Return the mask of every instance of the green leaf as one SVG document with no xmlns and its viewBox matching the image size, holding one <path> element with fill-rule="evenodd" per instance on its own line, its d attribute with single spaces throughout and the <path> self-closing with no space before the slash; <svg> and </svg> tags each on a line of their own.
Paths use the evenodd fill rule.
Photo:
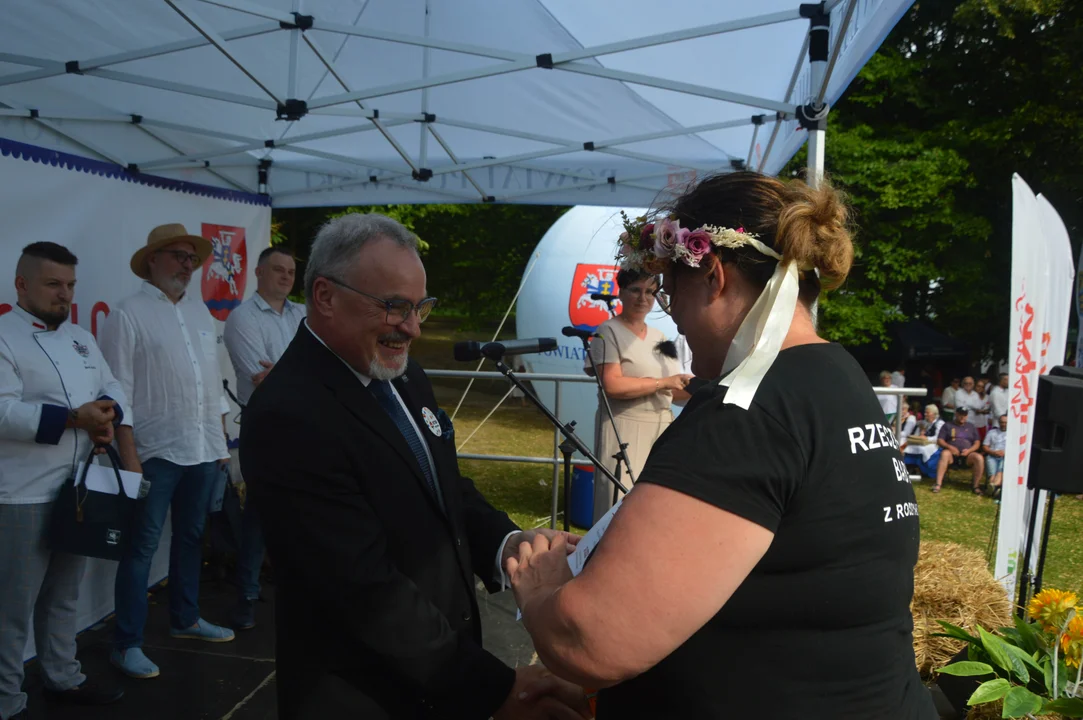
<svg viewBox="0 0 1083 720">
<path fill-rule="evenodd" d="M 970 676 L 993 675 L 995 674 L 994 668 L 985 663 L 969 661 L 961 661 L 945 666 L 938 671 L 942 674 L 958 676 Z"/>
<path fill-rule="evenodd" d="M 972 635 L 962 628 L 947 622 L 940 620 L 935 621 L 944 628 L 946 632 L 934 634 L 934 636 L 949 637 L 977 644 L 981 643 L 980 639 Z"/>
<path fill-rule="evenodd" d="M 1043 702 L 1042 698 L 1032 693 L 1025 688 L 1017 686 L 1010 689 L 1004 699 L 1004 705 L 1002 716 L 1006 718 L 1023 717 L 1027 714 L 1037 712 L 1042 708 Z"/>
<path fill-rule="evenodd" d="M 984 703 L 996 701 L 1004 697 L 1012 687 L 1008 680 L 1002 678 L 998 678 L 986 682 L 979 686 L 968 700 L 968 705 L 976 705 Z"/>
<path fill-rule="evenodd" d="M 979 631 L 983 647 L 990 656 L 994 664 L 1009 672 L 1013 672 L 1025 683 L 1029 682 L 1029 674 L 1024 663 L 1010 653 L 1008 644 L 1002 639 L 990 633 L 983 628 L 979 627 Z"/>
<path fill-rule="evenodd" d="M 1030 654 L 1045 648 L 1045 644 L 1036 626 L 1017 615 L 1013 615 L 1015 627 L 1022 640 L 1020 646 Z"/>
<path fill-rule="evenodd" d="M 1040 677 L 1044 674 L 1044 670 L 1034 659 L 1034 658 L 1023 649 L 1005 641 L 1004 647 L 1012 656 L 1022 662 L 1033 675 Z M 1028 677 L 1024 682 L 1030 681 Z"/>
<path fill-rule="evenodd" d="M 1055 712 L 1070 718 L 1083 718 L 1083 698 L 1060 698 L 1060 699 L 1046 702 L 1042 708 L 1042 713 L 1048 713 Z"/>
</svg>

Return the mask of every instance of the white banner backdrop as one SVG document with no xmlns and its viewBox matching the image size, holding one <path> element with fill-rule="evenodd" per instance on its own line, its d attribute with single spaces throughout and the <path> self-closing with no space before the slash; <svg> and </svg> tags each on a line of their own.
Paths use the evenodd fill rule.
<svg viewBox="0 0 1083 720">
<path fill-rule="evenodd" d="M 1027 489 L 1038 377 L 1064 360 L 1072 291 L 1072 254 L 1067 232 L 1058 214 L 1044 197 L 1036 197 L 1022 178 L 1013 175 L 1013 207 L 1009 376 L 1011 400 L 1008 424 L 1009 441 L 1005 461 L 995 572 L 1014 602 L 1017 595 L 1017 576 L 1026 541 L 1034 495 Z M 1044 491 L 1039 499 L 1039 518 L 1045 506 Z M 1036 568 L 1037 553 L 1034 549 L 1031 561 L 1031 573 Z"/>
<path fill-rule="evenodd" d="M 0 245 L 0 266 L 8 277 L 0 277 L 0 315 L 8 312 L 15 303 L 14 270 L 22 248 L 32 242 L 47 240 L 67 246 L 79 259 L 72 320 L 97 336 L 113 304 L 138 290 L 142 282 L 128 266 L 132 253 L 145 244 L 148 232 L 158 224 L 182 222 L 189 232 L 209 238 L 216 249 L 214 254 L 193 277 L 189 292 L 200 293 L 219 322 L 219 364 L 232 389 L 237 384 L 220 333 L 230 310 L 255 290 L 254 261 L 270 241 L 270 210 L 268 198 L 171 180 L 126 174 L 113 165 L 0 138 L 0 213 L 5 225 Z M 79 629 L 86 628 L 112 613 L 116 563 L 91 559 L 81 587 L 78 608 Z M 168 572 L 169 529 L 167 525 L 152 567 L 151 584 L 159 582 Z M 228 426 L 231 437 L 236 439 L 238 430 L 233 413 Z M 36 654 L 32 637 L 24 654 L 28 658 Z"/>
</svg>

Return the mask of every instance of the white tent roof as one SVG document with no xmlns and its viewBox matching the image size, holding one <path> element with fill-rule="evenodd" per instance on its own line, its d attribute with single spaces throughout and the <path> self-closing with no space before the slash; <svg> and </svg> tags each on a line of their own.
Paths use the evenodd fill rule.
<svg viewBox="0 0 1083 720">
<path fill-rule="evenodd" d="M 555 204 L 650 205 L 662 191 L 706 172 L 746 165 L 776 174 L 808 137 L 794 117 L 800 106 L 834 102 L 914 0 L 836 0 L 802 7 L 797 0 L 665 0 L 623 0 L 10 0 L 0 32 L 0 137 L 107 159 L 140 172 L 271 194 L 274 206 L 493 201 Z M 830 16 L 830 59 L 809 64 L 810 9 Z M 304 114 L 295 121 L 275 118 L 299 105 L 304 100 Z M 270 159 L 264 186 L 257 166 Z"/>
</svg>

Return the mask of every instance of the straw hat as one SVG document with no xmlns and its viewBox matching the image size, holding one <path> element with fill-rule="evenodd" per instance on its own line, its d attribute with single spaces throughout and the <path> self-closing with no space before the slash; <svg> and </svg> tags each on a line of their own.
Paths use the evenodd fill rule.
<svg viewBox="0 0 1083 720">
<path fill-rule="evenodd" d="M 149 233 L 146 245 L 135 252 L 130 261 L 130 266 L 134 274 L 145 280 L 150 280 L 150 272 L 148 262 L 148 256 L 152 253 L 175 242 L 184 241 L 193 245 L 195 252 L 200 257 L 200 263 L 204 262 L 210 255 L 212 251 L 212 244 L 203 237 L 189 234 L 184 225 L 179 223 L 161 225 L 155 228 Z"/>
</svg>

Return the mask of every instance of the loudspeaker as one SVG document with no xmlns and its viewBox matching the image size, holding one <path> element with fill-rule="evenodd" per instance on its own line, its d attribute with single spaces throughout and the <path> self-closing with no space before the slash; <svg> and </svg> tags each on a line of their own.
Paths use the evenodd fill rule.
<svg viewBox="0 0 1083 720">
<path fill-rule="evenodd" d="M 1056 366 L 1049 373 L 1039 378 L 1034 415 L 1034 433 L 1028 480 L 1028 488 L 1067 494 L 1083 494 L 1083 368 Z"/>
</svg>

